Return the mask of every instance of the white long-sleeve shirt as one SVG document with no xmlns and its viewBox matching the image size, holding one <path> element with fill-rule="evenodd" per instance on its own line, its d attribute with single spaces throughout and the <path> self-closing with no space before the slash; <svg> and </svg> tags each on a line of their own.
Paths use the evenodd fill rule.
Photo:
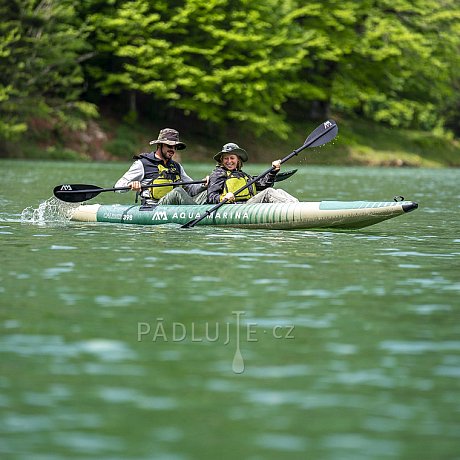
<svg viewBox="0 0 460 460">
<path fill-rule="evenodd" d="M 143 185 L 149 185 L 150 181 L 149 179 L 145 177 L 144 165 L 141 160 L 136 160 L 120 179 L 116 182 L 115 187 L 126 187 L 135 181 L 139 181 Z M 189 195 L 194 196 L 207 189 L 205 186 L 200 184 L 192 184 L 190 185 L 184 185 L 183 187 Z M 191 181 L 193 180 L 185 171 L 182 165 L 179 164 L 180 170 L 181 181 Z M 141 192 L 141 196 L 148 198 L 150 196 L 148 188 Z M 121 191 L 122 192 L 126 192 L 126 190 Z"/>
</svg>

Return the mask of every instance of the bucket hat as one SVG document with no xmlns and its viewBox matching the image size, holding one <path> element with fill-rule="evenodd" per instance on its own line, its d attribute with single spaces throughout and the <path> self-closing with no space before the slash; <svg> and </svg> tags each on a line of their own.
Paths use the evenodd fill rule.
<svg viewBox="0 0 460 460">
<path fill-rule="evenodd" d="M 228 143 L 223 146 L 221 151 L 216 154 L 213 158 L 217 161 L 219 162 L 220 161 L 220 157 L 224 154 L 234 154 L 240 157 L 243 162 L 246 162 L 248 159 L 248 155 L 246 151 L 238 146 L 237 144 L 233 143 Z"/>
<path fill-rule="evenodd" d="M 175 146 L 177 150 L 181 150 L 186 148 L 186 143 L 180 142 L 179 137 L 179 133 L 176 129 L 166 128 L 159 131 L 158 139 L 150 141 L 150 144 L 165 144 Z"/>
</svg>

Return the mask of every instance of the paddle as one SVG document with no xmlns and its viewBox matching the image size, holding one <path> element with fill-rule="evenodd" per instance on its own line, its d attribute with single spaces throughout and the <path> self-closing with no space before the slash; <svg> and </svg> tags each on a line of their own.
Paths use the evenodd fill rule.
<svg viewBox="0 0 460 460">
<path fill-rule="evenodd" d="M 332 120 L 328 120 L 320 125 L 308 136 L 303 145 L 279 161 L 281 164 L 287 161 L 294 156 L 298 155 L 302 151 L 307 148 L 316 147 L 324 144 L 335 138 L 338 132 L 338 125 Z M 229 201 L 227 199 L 223 199 L 222 201 L 214 206 L 210 209 L 205 211 L 203 215 L 192 220 L 181 226 L 181 228 L 191 228 Z M 238 189 L 233 195 L 237 195 L 274 169 L 273 165 L 258 176 L 248 181 L 245 186 Z"/>
<path fill-rule="evenodd" d="M 86 201 L 95 197 L 102 192 L 113 191 L 130 190 L 130 187 L 102 188 L 94 185 L 80 184 L 62 184 L 64 185 L 59 185 L 54 188 L 53 192 L 56 197 L 62 201 L 69 202 L 73 202 L 73 203 Z M 140 187 L 143 189 L 154 187 L 171 186 L 176 186 L 192 184 L 204 184 L 206 180 L 198 180 L 200 181 L 177 182 L 169 184 L 156 184 Z M 287 179 L 297 172 L 297 168 L 296 169 L 280 173 L 276 177 L 275 181 L 279 182 Z"/>
<path fill-rule="evenodd" d="M 78 184 L 64 184 L 56 186 L 53 190 L 54 196 L 59 199 L 66 202 L 71 202 L 73 203 L 86 201 L 91 199 L 103 192 L 114 191 L 131 190 L 129 186 L 124 187 L 102 188 L 94 185 Z M 198 181 L 176 182 L 170 183 L 145 185 L 140 188 L 142 189 L 146 189 L 154 187 L 173 186 L 177 186 L 193 184 L 204 184 L 206 180 L 200 180 Z"/>
</svg>

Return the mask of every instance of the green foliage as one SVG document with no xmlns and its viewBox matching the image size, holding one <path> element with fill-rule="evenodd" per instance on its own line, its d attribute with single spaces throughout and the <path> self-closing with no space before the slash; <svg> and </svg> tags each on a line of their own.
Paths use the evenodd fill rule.
<svg viewBox="0 0 460 460">
<path fill-rule="evenodd" d="M 89 160 L 89 158 L 71 149 L 59 146 L 50 146 L 45 149 L 44 152 L 37 152 L 37 157 L 42 159 L 57 160 L 80 161 L 85 161 Z"/>
<path fill-rule="evenodd" d="M 433 129 L 441 123 L 439 108 L 443 105 L 445 100 L 453 96 L 455 75 L 449 70 L 452 65 L 458 69 L 460 40 L 458 34 L 454 34 L 452 29 L 459 17 L 460 11 L 458 4 L 452 1 L 439 2 L 430 0 L 416 1 L 382 1 L 377 8 L 374 2 L 364 2 L 360 5 L 359 18 L 355 27 L 357 32 L 351 52 L 344 56 L 336 70 L 337 77 L 334 82 L 332 104 L 338 108 L 350 113 L 354 111 L 376 121 L 382 121 L 393 126 Z M 442 14 L 449 10 L 449 15 Z"/>
<path fill-rule="evenodd" d="M 86 161 L 91 159 L 86 155 L 64 146 L 58 144 L 51 146 L 43 147 L 30 140 L 27 136 L 22 139 L 20 144 L 16 144 L 14 148 L 10 147 L 7 151 L 5 156 L 11 158 L 19 159 L 22 158 L 34 159 L 51 160 Z"/>
<path fill-rule="evenodd" d="M 327 2 L 308 2 L 308 6 L 300 2 L 283 19 L 298 26 L 298 33 L 305 36 L 304 46 L 310 59 L 305 60 L 302 72 L 296 78 L 299 88 L 296 94 L 306 101 L 319 96 L 332 111 L 359 115 L 394 126 L 419 127 L 426 129 L 433 129 L 443 123 L 441 107 L 448 101 L 459 100 L 454 91 L 458 81 L 460 37 L 459 32 L 460 5 L 454 0 L 439 2 L 432 0 L 405 1 L 383 0 L 379 2 L 367 0 L 361 2 L 332 0 Z M 300 75 L 308 80 L 310 87 L 301 88 Z"/>
<path fill-rule="evenodd" d="M 0 0 L 0 141 L 17 138 L 34 118 L 51 119 L 57 128 L 81 129 L 87 119 L 97 116 L 97 105 L 106 100 L 110 106 L 124 109 L 118 116 L 131 124 L 138 122 L 140 113 L 148 113 L 162 120 L 186 119 L 197 120 L 215 132 L 230 127 L 256 135 L 271 132 L 278 138 L 287 138 L 292 125 L 287 114 L 299 114 L 304 118 L 327 117 L 330 112 L 358 116 L 390 126 L 442 131 L 446 126 L 458 129 L 460 116 L 460 6 L 457 0 L 362 0 L 311 0 L 307 2 L 299 0 L 109 0 Z M 113 145 L 114 152 L 126 147 Z"/>
<path fill-rule="evenodd" d="M 0 128 L 0 139 L 13 139 L 26 130 L 28 120 L 35 118 L 53 119 L 60 126 L 68 126 L 78 129 L 82 129 L 84 117 L 96 115 L 97 111 L 94 105 L 86 101 L 79 100 L 84 84 L 84 78 L 81 64 L 88 50 L 82 25 L 75 22 L 74 0 L 51 0 L 44 2 L 29 0 L 17 0 L 8 2 L 1 0 L 0 7 L 0 33 L 2 37 L 0 48 L 0 114 L 2 121 Z"/>
<path fill-rule="evenodd" d="M 116 157 L 126 159 L 131 157 L 134 153 L 138 151 L 140 142 L 137 131 L 130 127 L 130 125 L 121 125 L 116 128 L 115 135 L 109 142 L 108 141 L 105 145 L 106 150 L 111 154 Z"/>
<path fill-rule="evenodd" d="M 136 0 L 121 3 L 114 10 L 104 9 L 90 16 L 96 49 L 112 58 L 110 73 L 96 66 L 90 68 L 91 73 L 104 94 L 115 94 L 131 90 L 152 96 L 157 112 L 170 106 L 218 125 L 237 123 L 251 126 L 256 133 L 271 131 L 284 138 L 289 130 L 285 120 L 285 109 L 294 104 L 310 108 L 320 101 L 325 117 L 329 110 L 361 114 L 371 119 L 395 126 L 411 126 L 433 129 L 441 124 L 439 110 L 448 100 L 452 107 L 458 99 L 453 92 L 456 74 L 449 69 L 459 67 L 459 45 L 458 20 L 460 9 L 453 0 L 440 3 L 433 0 L 364 2 L 334 0 L 302 2 L 293 0 L 257 2 L 241 0 L 186 0 L 169 3 Z"/>
<path fill-rule="evenodd" d="M 288 129 L 283 116 L 282 104 L 293 95 L 293 85 L 285 84 L 284 76 L 298 66 L 304 54 L 301 49 L 289 46 L 289 26 L 280 27 L 276 1 L 257 2 L 218 0 L 186 0 L 175 5 L 139 0 L 123 3 L 112 12 L 107 8 L 89 16 L 95 44 L 100 56 L 87 68 L 104 94 L 117 94 L 128 90 L 151 95 L 160 112 L 165 106 L 179 109 L 186 115 L 194 113 L 201 120 L 221 124 L 235 121 L 249 124 L 257 131 L 276 130 L 279 135 L 286 135 Z M 97 63 L 104 62 L 111 56 L 111 71 L 107 74 Z M 276 27 L 280 35 L 272 34 Z"/>
</svg>

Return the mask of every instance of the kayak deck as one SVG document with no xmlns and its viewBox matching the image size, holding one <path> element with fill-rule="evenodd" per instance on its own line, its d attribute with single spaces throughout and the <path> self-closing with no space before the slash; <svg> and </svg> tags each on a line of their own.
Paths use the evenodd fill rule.
<svg viewBox="0 0 460 460">
<path fill-rule="evenodd" d="M 198 225 L 221 225 L 233 227 L 260 229 L 359 229 L 406 213 L 416 209 L 418 204 L 411 201 L 385 201 L 381 202 L 365 201 L 323 201 L 319 202 L 241 204 L 226 204 L 199 222 Z M 71 219 L 75 221 L 88 222 L 101 222 L 144 225 L 157 225 L 172 223 L 183 225 L 191 220 L 201 216 L 215 205 L 202 205 L 160 206 L 149 207 L 134 205 L 106 205 L 94 204 L 88 205 L 82 204 L 74 212 Z"/>
</svg>

